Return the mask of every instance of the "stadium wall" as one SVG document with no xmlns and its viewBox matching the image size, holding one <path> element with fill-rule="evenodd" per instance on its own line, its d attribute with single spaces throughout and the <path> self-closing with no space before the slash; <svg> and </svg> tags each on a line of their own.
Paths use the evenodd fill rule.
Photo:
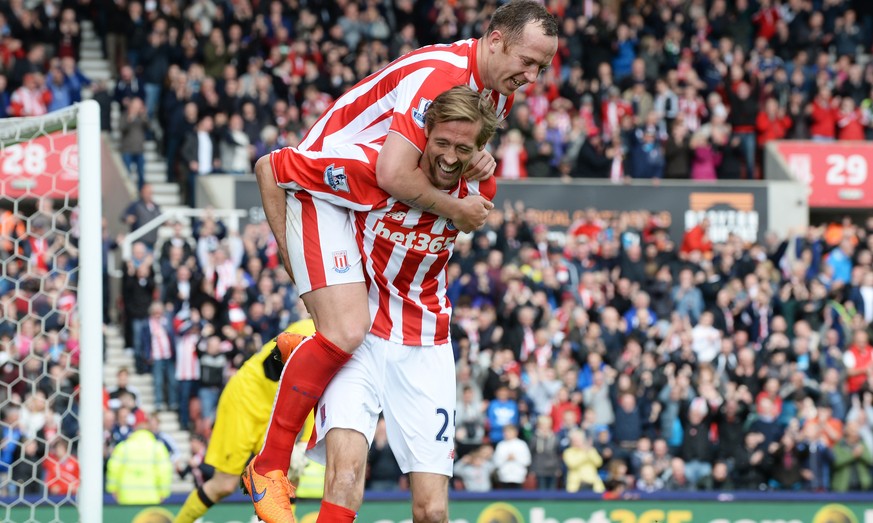
<svg viewBox="0 0 873 523">
<path fill-rule="evenodd" d="M 790 228 L 808 224 L 809 213 L 803 185 L 795 181 L 739 182 L 721 182 L 713 184 L 666 180 L 656 184 L 645 181 L 636 181 L 628 185 L 618 185 L 603 181 L 581 180 L 566 183 L 556 179 L 515 182 L 501 180 L 495 202 L 499 207 L 521 201 L 527 209 L 539 214 L 538 219 L 557 232 L 563 232 L 591 206 L 600 210 L 627 211 L 635 210 L 668 211 L 672 216 L 671 237 L 680 242 L 684 232 L 694 226 L 707 215 L 711 223 L 710 235 L 713 241 L 721 241 L 730 233 L 738 234 L 748 241 L 761 241 L 768 230 L 785 236 Z M 250 219 L 257 220 L 264 218 L 259 193 L 253 176 L 219 176 L 201 178 L 208 192 L 222 195 L 221 202 L 210 202 L 216 207 L 229 204 L 232 198 L 234 208 L 247 210 Z M 232 189 L 228 184 L 228 178 L 234 183 Z"/>
<path fill-rule="evenodd" d="M 127 176 L 119 153 L 114 153 L 108 134 L 101 134 L 101 171 L 102 175 L 101 180 L 103 199 L 103 214 L 107 219 L 107 226 L 110 238 L 115 238 L 119 234 L 123 234 L 129 231 L 128 225 L 119 219 L 132 201 L 137 197 L 135 182 Z"/>
</svg>

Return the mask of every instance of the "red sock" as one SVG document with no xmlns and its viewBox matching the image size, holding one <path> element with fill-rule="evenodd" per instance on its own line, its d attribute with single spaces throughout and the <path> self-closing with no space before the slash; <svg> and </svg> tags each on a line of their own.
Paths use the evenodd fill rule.
<svg viewBox="0 0 873 523">
<path fill-rule="evenodd" d="M 356 512 L 341 506 L 324 501 L 322 501 L 319 513 L 317 518 L 316 523 L 353 523 L 356 517 Z"/>
<path fill-rule="evenodd" d="M 286 364 L 280 379 L 278 391 L 264 445 L 255 462 L 256 473 L 263 474 L 273 470 L 286 471 L 289 467 L 294 443 L 310 411 L 314 408 L 327 385 L 335 374 L 352 357 L 317 332 L 313 337 L 306 340 L 297 348 Z"/>
</svg>

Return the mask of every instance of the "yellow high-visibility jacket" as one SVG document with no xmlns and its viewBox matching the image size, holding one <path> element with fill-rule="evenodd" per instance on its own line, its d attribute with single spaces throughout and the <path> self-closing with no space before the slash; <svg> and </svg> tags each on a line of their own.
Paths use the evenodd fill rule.
<svg viewBox="0 0 873 523">
<path fill-rule="evenodd" d="M 115 495 L 119 504 L 132 505 L 156 505 L 169 496 L 173 470 L 168 449 L 146 427 L 134 432 L 114 449 L 107 464 L 106 491 Z"/>
</svg>

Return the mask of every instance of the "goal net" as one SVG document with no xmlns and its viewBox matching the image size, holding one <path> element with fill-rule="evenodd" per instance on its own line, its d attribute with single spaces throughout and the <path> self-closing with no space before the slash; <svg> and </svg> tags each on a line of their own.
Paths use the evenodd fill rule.
<svg viewBox="0 0 873 523">
<path fill-rule="evenodd" d="M 0 520 L 20 522 L 102 522 L 103 479 L 102 394 L 102 258 L 99 105 L 91 100 L 41 117 L 0 120 L 0 431 Z"/>
</svg>

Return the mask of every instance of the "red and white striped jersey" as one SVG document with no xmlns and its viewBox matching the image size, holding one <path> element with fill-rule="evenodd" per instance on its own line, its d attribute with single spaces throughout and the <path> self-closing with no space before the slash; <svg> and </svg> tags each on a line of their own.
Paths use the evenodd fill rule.
<svg viewBox="0 0 873 523">
<path fill-rule="evenodd" d="M 383 207 L 391 196 L 375 185 L 375 167 L 381 144 L 360 145 L 356 144 L 345 144 L 323 151 L 305 151 L 290 147 L 286 147 L 272 152 L 270 157 L 271 167 L 278 186 L 293 191 L 303 191 L 337 206 L 359 211 Z"/>
<path fill-rule="evenodd" d="M 199 380 L 201 374 L 200 363 L 197 352 L 197 346 L 201 339 L 199 334 L 186 334 L 176 338 L 176 379 L 179 381 L 195 381 Z"/>
<path fill-rule="evenodd" d="M 149 317 L 149 328 L 151 336 L 151 358 L 154 360 L 164 360 L 173 358 L 173 351 L 171 345 L 171 341 L 168 330 L 169 328 L 168 322 L 162 318 Z"/>
<path fill-rule="evenodd" d="M 355 213 L 356 229 L 368 283 L 369 305 L 372 321 L 371 331 L 374 335 L 400 344 L 414 346 L 431 346 L 449 342 L 449 327 L 452 308 L 446 294 L 446 270 L 458 231 L 446 218 L 414 209 L 391 198 L 385 207 L 377 210 Z M 463 179 L 451 194 L 462 199 L 469 194 L 480 194 L 491 201 L 496 193 L 496 183 L 493 177 L 481 182 L 468 182 Z"/>
<path fill-rule="evenodd" d="M 403 345 L 428 346 L 448 342 L 451 305 L 446 297 L 446 268 L 458 231 L 446 218 L 410 208 L 391 197 L 377 186 L 374 160 L 381 147 L 373 145 L 368 147 L 348 146 L 340 156 L 337 150 L 318 153 L 299 151 L 290 148 L 274 153 L 270 161 L 284 170 L 302 173 L 298 185 L 315 197 L 325 199 L 336 205 L 356 210 L 354 214 L 357 239 L 362 256 L 367 280 L 373 334 Z M 492 200 L 496 191 L 496 181 L 490 178 L 483 182 L 468 182 L 462 179 L 451 194 L 459 198 L 475 193 Z"/>
<path fill-rule="evenodd" d="M 477 91 L 490 94 L 500 120 L 506 118 L 513 100 L 483 87 L 476 62 L 477 40 L 469 39 L 449 44 L 427 46 L 411 52 L 395 60 L 382 69 L 365 78 L 331 104 L 309 131 L 297 148 L 303 151 L 321 151 L 345 144 L 358 144 L 383 143 L 389 131 L 398 132 L 422 152 L 426 141 L 424 134 L 424 112 L 436 96 L 452 87 L 465 84 Z"/>
</svg>

